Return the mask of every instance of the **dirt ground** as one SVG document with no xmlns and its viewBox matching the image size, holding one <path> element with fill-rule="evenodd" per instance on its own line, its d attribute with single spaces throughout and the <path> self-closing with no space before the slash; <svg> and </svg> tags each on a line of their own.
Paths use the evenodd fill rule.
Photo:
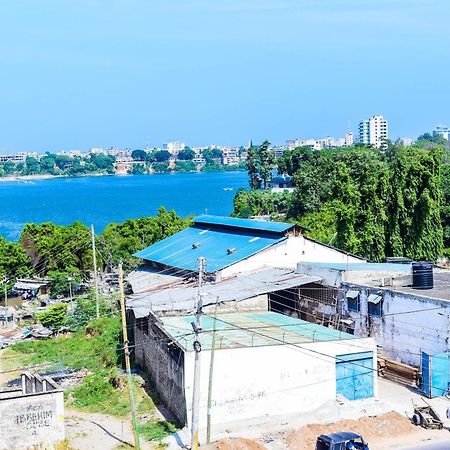
<svg viewBox="0 0 450 450">
<path fill-rule="evenodd" d="M 318 436 L 322 434 L 327 434 L 340 431 L 351 431 L 362 435 L 369 444 L 371 450 L 384 450 L 393 449 L 430 440 L 449 439 L 449 434 L 448 430 L 433 431 L 414 426 L 407 418 L 396 412 L 392 411 L 376 417 L 364 417 L 358 420 L 345 420 L 332 424 L 312 424 L 304 426 L 295 431 L 279 437 L 275 446 L 272 440 L 273 436 L 268 434 L 261 438 L 261 442 L 266 442 L 265 446 L 256 440 L 242 439 L 223 439 L 209 446 L 201 447 L 207 450 L 266 450 L 276 448 L 290 450 L 313 450 Z"/>
<path fill-rule="evenodd" d="M 69 443 L 70 448 L 80 450 L 114 450 L 118 448 L 133 448 L 133 434 L 129 419 L 125 418 L 120 418 L 103 414 L 88 413 L 66 410 L 65 413 L 65 426 L 66 438 Z M 156 444 L 152 444 L 141 439 L 141 449 L 146 450 L 161 448 Z"/>
<path fill-rule="evenodd" d="M 376 441 L 385 440 L 387 436 L 392 442 L 392 438 L 406 435 L 410 436 L 421 431 L 415 426 L 405 417 L 396 412 L 390 412 L 377 417 L 364 417 L 358 420 L 346 420 L 333 424 L 326 425 L 316 424 L 307 425 L 292 433 L 285 438 L 288 450 L 309 450 L 314 449 L 317 437 L 321 434 L 327 434 L 340 431 L 345 431 L 354 432 L 362 435 L 367 442 L 373 446 L 378 445 Z"/>
<path fill-rule="evenodd" d="M 205 450 L 265 450 L 266 448 L 261 444 L 255 441 L 249 439 L 239 438 L 232 438 L 228 439 L 224 439 L 207 446 L 200 447 Z"/>
</svg>

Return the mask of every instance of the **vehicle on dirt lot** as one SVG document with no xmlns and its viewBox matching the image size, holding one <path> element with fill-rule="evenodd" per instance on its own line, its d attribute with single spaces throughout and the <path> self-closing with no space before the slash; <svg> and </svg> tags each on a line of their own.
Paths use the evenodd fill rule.
<svg viewBox="0 0 450 450">
<path fill-rule="evenodd" d="M 362 436 L 358 434 L 350 432 L 339 432 L 326 435 L 322 435 L 317 438 L 316 446 L 316 450 L 369 450 L 368 444 L 364 440 Z"/>
</svg>

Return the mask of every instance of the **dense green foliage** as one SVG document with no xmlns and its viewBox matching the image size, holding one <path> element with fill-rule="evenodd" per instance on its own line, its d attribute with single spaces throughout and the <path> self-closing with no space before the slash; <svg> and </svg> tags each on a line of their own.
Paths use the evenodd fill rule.
<svg viewBox="0 0 450 450">
<path fill-rule="evenodd" d="M 277 219 L 284 217 L 301 224 L 310 230 L 310 235 L 326 243 L 331 243 L 344 250 L 361 255 L 373 261 L 380 261 L 389 256 L 405 256 L 415 259 L 435 260 L 443 254 L 443 245 L 449 246 L 450 230 L 450 172 L 448 163 L 443 157 L 443 148 L 439 143 L 423 140 L 413 148 L 391 143 L 385 152 L 361 146 L 351 148 L 316 151 L 304 146 L 284 153 L 277 161 L 278 172 L 293 175 L 294 193 L 276 193 L 257 190 L 264 186 L 257 164 L 249 162 L 249 174 L 252 191 L 239 190 L 235 197 L 233 215 L 243 217 L 269 215 Z"/>
<path fill-rule="evenodd" d="M 248 154 L 246 164 L 249 176 L 249 181 L 251 189 L 261 189 L 259 188 L 267 189 L 271 176 L 272 171 L 275 167 L 275 157 L 273 152 L 269 149 L 270 143 L 266 140 L 259 146 L 251 146 L 248 150 Z"/>
<path fill-rule="evenodd" d="M 52 282 L 51 296 L 69 295 L 70 286 L 75 293 L 81 281 L 89 279 L 91 275 L 93 266 L 93 257 L 91 247 L 91 236 L 89 228 L 79 222 L 66 226 L 60 226 L 52 223 L 34 224 L 27 224 L 22 232 L 19 243 L 8 242 L 0 236 L 0 282 L 5 278 L 12 281 L 16 278 L 26 276 L 33 276 L 48 277 Z M 139 262 L 132 254 L 189 226 L 190 220 L 181 219 L 174 211 L 170 211 L 160 208 L 156 216 L 131 219 L 119 224 L 114 223 L 107 226 L 101 235 L 96 236 L 97 250 L 97 261 L 100 269 L 112 269 L 122 262 L 126 271 L 132 268 Z"/>
<path fill-rule="evenodd" d="M 58 330 L 65 325 L 67 317 L 66 318 L 67 308 L 67 304 L 63 303 L 60 303 L 49 306 L 46 311 L 38 313 L 36 317 L 41 323 L 45 327 L 54 328 L 52 329 Z"/>
<path fill-rule="evenodd" d="M 137 261 L 132 254 L 181 230 L 189 225 L 190 221 L 181 219 L 174 211 L 168 211 L 164 208 L 160 208 L 156 217 L 145 217 L 137 219 L 131 219 L 119 224 L 114 223 L 107 226 L 102 234 L 98 239 L 98 246 L 106 266 L 116 266 L 121 260 L 126 269 L 133 267 Z"/>
<path fill-rule="evenodd" d="M 67 226 L 61 226 L 50 223 L 44 223 L 40 225 L 32 224 L 26 224 L 20 238 L 20 243 L 32 260 L 32 266 L 34 273 L 44 277 L 51 271 L 78 274 L 80 273 L 84 278 L 92 268 L 92 252 L 90 246 L 91 239 L 89 228 L 80 222 L 76 222 Z"/>
<path fill-rule="evenodd" d="M 11 242 L 7 242 L 4 238 L 0 236 L 0 282 L 6 277 L 10 277 L 12 273 L 17 277 L 21 277 L 29 275 L 32 271 L 31 266 L 32 261 L 26 254 L 25 249 L 19 244 Z"/>
<path fill-rule="evenodd" d="M 31 157 L 27 157 L 24 163 L 17 163 L 9 162 L 0 164 L 0 176 L 11 175 L 18 175 L 22 176 L 33 175 L 62 175 L 73 176 L 97 173 L 112 174 L 114 170 L 115 157 L 102 154 L 92 154 L 81 157 L 78 156 L 74 157 L 62 154 L 59 155 L 48 153 L 38 159 Z"/>
</svg>

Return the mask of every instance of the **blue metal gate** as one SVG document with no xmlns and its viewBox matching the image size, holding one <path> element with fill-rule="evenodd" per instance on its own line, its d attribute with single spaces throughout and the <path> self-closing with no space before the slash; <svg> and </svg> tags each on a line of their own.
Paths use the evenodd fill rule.
<svg viewBox="0 0 450 450">
<path fill-rule="evenodd" d="M 449 354 L 445 353 L 432 355 L 422 351 L 421 361 L 423 384 L 423 391 L 429 398 L 446 395 L 449 390 L 449 373 L 450 369 L 449 358 Z"/>
<path fill-rule="evenodd" d="M 374 395 L 373 382 L 374 375 L 373 352 L 360 353 L 341 355 L 336 356 L 336 389 L 337 393 L 342 395 L 348 399 L 353 400 L 372 397 Z"/>
</svg>

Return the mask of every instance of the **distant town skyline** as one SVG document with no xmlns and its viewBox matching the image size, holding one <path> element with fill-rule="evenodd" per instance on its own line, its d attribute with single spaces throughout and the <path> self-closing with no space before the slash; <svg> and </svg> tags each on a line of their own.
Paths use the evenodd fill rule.
<svg viewBox="0 0 450 450">
<path fill-rule="evenodd" d="M 381 113 L 390 122 L 390 137 L 415 137 L 440 123 L 449 124 L 450 87 L 445 77 L 450 65 L 450 32 L 448 26 L 450 7 L 448 0 L 343 0 L 339 2 L 320 0 L 233 0 L 214 2 L 203 0 L 160 2 L 87 1 L 61 2 L 55 0 L 19 1 L 0 4 L 2 79 L 0 86 L 0 148 L 5 152 L 86 149 L 92 146 L 161 146 L 167 139 L 181 140 L 197 145 L 214 142 L 224 145 L 238 145 L 267 138 L 277 145 L 294 137 L 342 136 L 349 121 L 356 136 L 359 120 Z"/>
</svg>

